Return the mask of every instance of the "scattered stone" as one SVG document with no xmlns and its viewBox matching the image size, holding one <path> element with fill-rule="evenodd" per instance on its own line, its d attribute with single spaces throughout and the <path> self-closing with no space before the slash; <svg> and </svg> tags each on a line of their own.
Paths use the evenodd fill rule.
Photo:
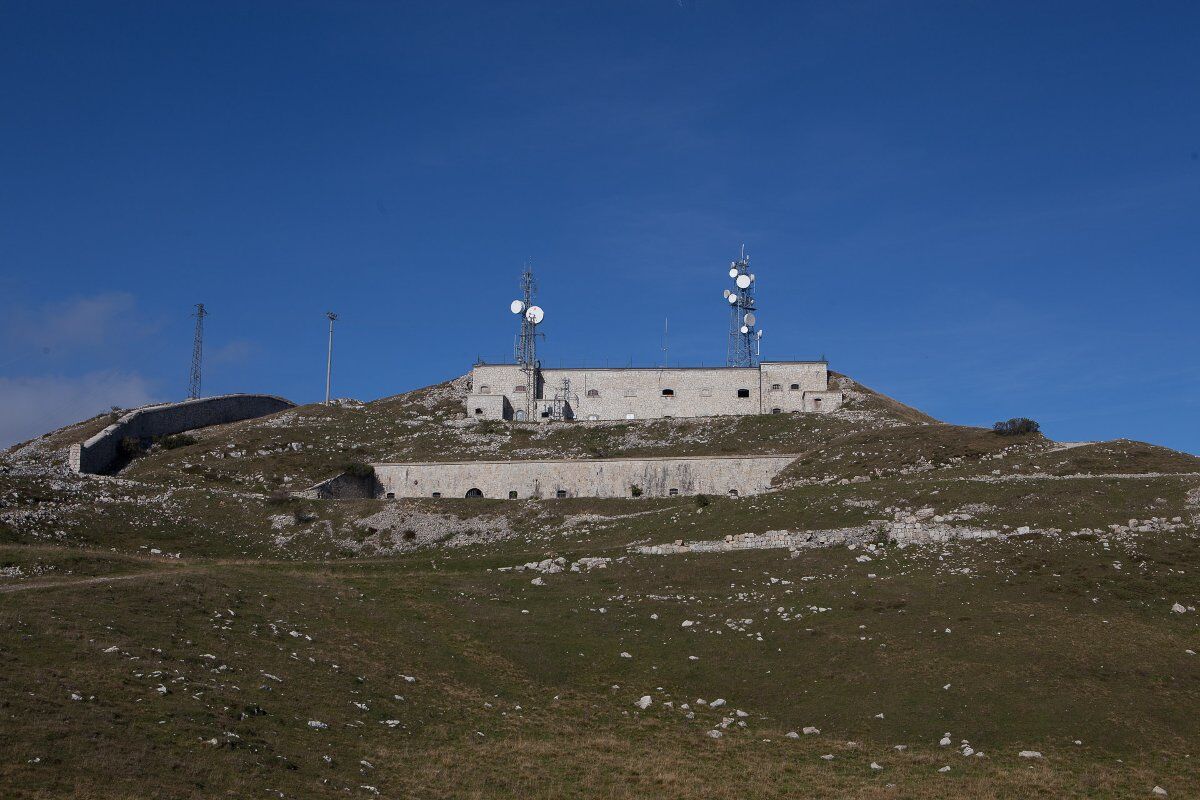
<svg viewBox="0 0 1200 800">
<path fill-rule="evenodd" d="M 650 695 L 645 695 L 635 702 L 635 706 L 643 710 L 644 710 L 650 706 L 652 702 L 652 699 Z"/>
<path fill-rule="evenodd" d="M 1020 751 L 1019 756 L 1023 758 L 1036 759 L 1042 759 L 1043 757 L 1042 753 L 1035 751 L 1028 750 Z"/>
<path fill-rule="evenodd" d="M 820 730 L 813 726 L 806 726 L 802 728 L 802 733 L 805 735 L 816 735 L 820 734 Z"/>
<path fill-rule="evenodd" d="M 307 723 L 309 728 L 316 730 L 324 730 L 328 728 L 327 724 L 323 722 L 315 720 L 311 720 Z"/>
</svg>

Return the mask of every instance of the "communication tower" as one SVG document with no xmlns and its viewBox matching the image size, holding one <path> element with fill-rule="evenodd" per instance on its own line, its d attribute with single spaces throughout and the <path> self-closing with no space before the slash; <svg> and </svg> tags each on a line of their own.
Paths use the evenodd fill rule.
<svg viewBox="0 0 1200 800">
<path fill-rule="evenodd" d="M 203 304 L 196 304 L 193 316 L 196 319 L 188 396 L 189 399 L 199 399 L 201 391 L 202 365 L 203 335 L 203 321 L 207 313 Z"/>
<path fill-rule="evenodd" d="M 728 274 L 734 283 L 734 289 L 725 289 L 724 296 L 730 308 L 730 322 L 727 346 L 727 366 L 742 367 L 753 367 L 759 364 L 761 348 L 762 330 L 757 328 L 756 304 L 754 296 L 756 277 L 749 270 L 749 260 L 743 244 L 739 259 L 731 263 Z"/>
<path fill-rule="evenodd" d="M 522 274 L 521 285 L 522 299 L 511 301 L 510 310 L 513 314 L 520 316 L 521 324 L 520 330 L 515 346 L 515 359 L 525 375 L 525 407 L 519 419 L 532 420 L 536 405 L 537 381 L 539 366 L 536 351 L 536 342 L 539 335 L 537 328 L 544 318 L 544 311 L 534 303 L 536 292 L 536 286 L 531 265 L 527 263 Z"/>
</svg>

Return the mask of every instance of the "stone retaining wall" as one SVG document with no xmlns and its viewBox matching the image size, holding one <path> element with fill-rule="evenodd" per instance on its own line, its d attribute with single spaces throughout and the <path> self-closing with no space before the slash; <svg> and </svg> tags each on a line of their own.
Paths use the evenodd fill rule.
<svg viewBox="0 0 1200 800">
<path fill-rule="evenodd" d="M 71 469 L 80 473 L 104 473 L 119 461 L 121 441 L 128 437 L 144 440 L 159 436 L 165 436 L 203 427 L 260 417 L 294 407 L 294 403 L 276 396 L 253 394 L 238 394 L 212 397 L 144 407 L 127 413 L 102 431 L 81 444 L 71 445 L 69 460 Z"/>
<path fill-rule="evenodd" d="M 426 497 L 462 498 L 468 496 L 508 499 L 514 491 L 517 498 L 595 497 L 606 498 L 633 496 L 633 487 L 637 487 L 643 496 L 695 495 L 699 494 L 747 496 L 770 490 L 773 477 L 795 459 L 795 455 L 642 458 L 585 460 L 495 461 L 444 463 L 407 463 L 373 464 L 383 497 L 405 498 Z"/>
</svg>

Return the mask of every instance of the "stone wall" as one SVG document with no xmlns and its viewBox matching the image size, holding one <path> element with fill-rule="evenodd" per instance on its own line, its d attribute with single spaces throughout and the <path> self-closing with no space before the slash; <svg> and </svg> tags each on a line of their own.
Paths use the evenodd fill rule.
<svg viewBox="0 0 1200 800">
<path fill-rule="evenodd" d="M 569 381 L 568 403 L 569 415 L 577 420 L 611 420 L 832 411 L 840 404 L 841 392 L 828 389 L 828 371 L 826 362 L 765 362 L 758 368 L 541 368 L 535 397 L 545 401 L 561 393 L 564 379 Z M 471 394 L 466 398 L 467 416 L 484 419 L 512 419 L 525 408 L 525 373 L 516 365 L 479 365 L 473 367 Z M 539 402 L 536 407 L 543 411 L 549 403 Z M 490 398 L 504 398 L 504 404 Z"/>
<path fill-rule="evenodd" d="M 595 497 L 632 497 L 635 485 L 646 496 L 694 495 L 699 494 L 746 496 L 770 490 L 772 478 L 797 457 L 792 455 L 741 457 L 696 457 L 521 461 L 489 461 L 446 463 L 397 463 L 373 465 L 384 497 L 404 498 L 425 497 L 464 498 L 474 490 L 488 498 L 509 498 L 514 491 L 516 498 Z"/>
<path fill-rule="evenodd" d="M 79 473 L 104 473 L 120 460 L 121 441 L 127 437 L 142 440 L 179 433 L 198 428 L 260 417 L 294 407 L 292 402 L 274 395 L 238 394 L 205 398 L 174 403 L 149 406 L 126 413 L 113 424 L 81 444 L 71 445 L 69 460 L 70 468 Z"/>
</svg>

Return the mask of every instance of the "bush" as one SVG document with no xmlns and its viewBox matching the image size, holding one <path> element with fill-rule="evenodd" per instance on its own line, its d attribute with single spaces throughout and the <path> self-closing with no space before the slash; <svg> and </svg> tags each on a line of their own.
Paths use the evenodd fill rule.
<svg viewBox="0 0 1200 800">
<path fill-rule="evenodd" d="M 192 445 L 197 443 L 197 439 L 189 434 L 183 433 L 164 436 L 155 438 L 156 443 L 160 444 L 163 449 L 170 450 Z"/>
<path fill-rule="evenodd" d="M 631 497 L 638 497 L 642 496 L 643 492 L 641 487 L 635 485 L 631 487 Z"/>
<path fill-rule="evenodd" d="M 352 462 L 347 464 L 344 470 L 346 474 L 359 479 L 366 479 L 374 477 L 375 471 L 372 465 L 360 462 Z"/>
<path fill-rule="evenodd" d="M 279 505 L 287 503 L 291 500 L 291 494 L 286 489 L 280 488 L 276 488 L 269 493 L 268 498 L 268 503 L 275 505 Z"/>
<path fill-rule="evenodd" d="M 997 434 L 1003 436 L 1011 436 L 1031 434 L 1035 434 L 1040 432 L 1040 426 L 1036 421 L 1026 418 L 1015 418 L 1005 421 L 996 422 L 993 427 L 993 431 Z"/>
<path fill-rule="evenodd" d="M 142 455 L 145 449 L 140 438 L 136 437 L 126 436 L 120 440 L 120 451 L 126 458 L 133 458 Z"/>
<path fill-rule="evenodd" d="M 703 494 L 697 494 L 694 499 L 696 506 L 699 508 L 704 508 L 710 505 L 710 499 L 707 495 Z"/>
</svg>

